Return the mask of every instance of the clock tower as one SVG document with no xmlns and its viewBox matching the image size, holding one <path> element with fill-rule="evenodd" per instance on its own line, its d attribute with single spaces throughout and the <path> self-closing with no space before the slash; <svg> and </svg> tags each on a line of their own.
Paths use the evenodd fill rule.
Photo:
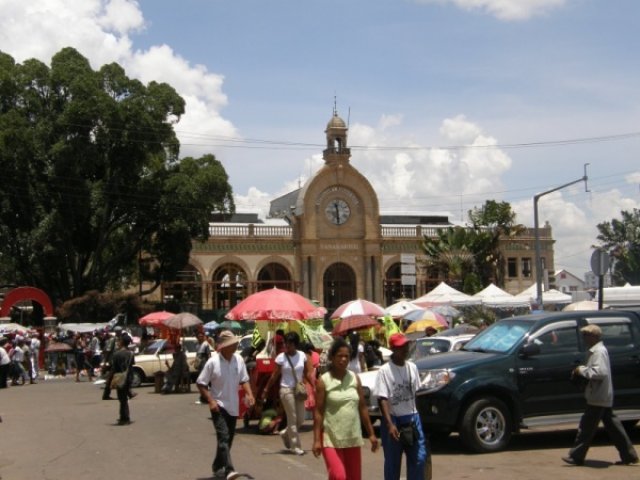
<svg viewBox="0 0 640 480">
<path fill-rule="evenodd" d="M 358 298 L 365 298 L 379 302 L 383 301 L 382 282 L 382 253 L 378 198 L 370 183 L 350 162 L 351 153 L 347 141 L 348 126 L 335 110 L 325 130 L 327 144 L 323 152 L 324 165 L 305 185 L 299 193 L 292 221 L 294 226 L 299 278 L 303 288 L 303 294 L 319 300 L 330 312 L 344 302 Z"/>
</svg>

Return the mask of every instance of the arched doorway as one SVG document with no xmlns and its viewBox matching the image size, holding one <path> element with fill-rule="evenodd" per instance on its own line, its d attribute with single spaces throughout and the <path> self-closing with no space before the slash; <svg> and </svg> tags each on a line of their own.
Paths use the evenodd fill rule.
<svg viewBox="0 0 640 480">
<path fill-rule="evenodd" d="M 355 273 L 351 267 L 344 263 L 335 263 L 328 268 L 325 272 L 323 278 L 324 306 L 330 313 L 343 303 L 356 299 L 356 278 Z"/>
<path fill-rule="evenodd" d="M 242 268 L 235 264 L 229 263 L 221 266 L 216 269 L 213 275 L 213 301 L 214 309 L 223 310 L 229 310 L 239 302 L 245 298 L 247 294 L 247 274 Z"/>
<path fill-rule="evenodd" d="M 0 317 L 8 317 L 12 306 L 19 302 L 26 301 L 34 301 L 38 303 L 42 306 L 45 315 L 49 317 L 53 317 L 53 308 L 52 303 L 47 294 L 43 291 L 34 287 L 19 287 L 8 292 L 4 298 L 4 300 L 0 309 Z"/>
<path fill-rule="evenodd" d="M 291 277 L 288 270 L 283 265 L 274 262 L 266 265 L 259 271 L 258 275 L 257 290 L 260 291 L 271 288 L 276 287 L 281 289 L 293 291 L 293 287 Z"/>
<path fill-rule="evenodd" d="M 401 298 L 410 298 L 411 294 L 407 297 L 404 290 L 402 283 L 401 263 L 394 263 L 389 267 L 385 273 L 384 284 L 384 296 L 386 305 L 391 305 L 396 302 Z"/>
</svg>

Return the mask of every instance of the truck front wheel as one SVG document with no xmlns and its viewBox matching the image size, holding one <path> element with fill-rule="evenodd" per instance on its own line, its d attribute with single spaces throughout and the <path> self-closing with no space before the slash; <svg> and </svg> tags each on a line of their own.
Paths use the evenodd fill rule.
<svg viewBox="0 0 640 480">
<path fill-rule="evenodd" d="M 494 397 L 488 397 L 475 400 L 467 408 L 462 419 L 459 431 L 462 441 L 467 448 L 478 453 L 485 453 L 499 451 L 506 447 L 511 437 L 512 429 L 512 423 L 509 411 L 505 403 Z"/>
</svg>

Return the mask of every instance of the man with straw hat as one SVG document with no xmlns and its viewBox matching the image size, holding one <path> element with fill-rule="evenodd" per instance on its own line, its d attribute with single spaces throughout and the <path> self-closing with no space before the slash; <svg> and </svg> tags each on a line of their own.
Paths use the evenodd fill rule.
<svg viewBox="0 0 640 480">
<path fill-rule="evenodd" d="M 243 388 L 245 395 L 245 401 L 248 407 L 254 406 L 255 402 L 249 383 L 249 378 L 244 361 L 236 351 L 240 338 L 236 336 L 230 331 L 224 329 L 217 338 L 216 352 L 209 358 L 196 381 L 201 396 L 206 399 L 211 412 L 211 416 L 217 439 L 217 450 L 212 466 L 214 478 L 219 479 L 233 480 L 240 476 L 234 469 L 230 453 L 235 432 L 236 421 L 239 414 L 239 404 L 238 385 Z"/>
</svg>

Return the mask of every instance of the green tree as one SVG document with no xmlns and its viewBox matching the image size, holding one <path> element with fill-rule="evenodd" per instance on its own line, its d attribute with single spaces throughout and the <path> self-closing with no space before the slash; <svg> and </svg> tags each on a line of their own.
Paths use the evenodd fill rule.
<svg viewBox="0 0 640 480">
<path fill-rule="evenodd" d="M 635 208 L 631 211 L 621 211 L 621 219 L 615 219 L 598 224 L 597 228 L 599 232 L 597 239 L 602 247 L 610 254 L 612 261 L 612 276 L 615 284 L 621 285 L 627 282 L 633 285 L 640 285 L 640 210 Z"/>
<path fill-rule="evenodd" d="M 467 214 L 474 229 L 482 235 L 478 242 L 480 244 L 478 250 L 477 264 L 482 283 L 486 285 L 492 282 L 501 287 L 505 285 L 506 260 L 500 249 L 500 245 L 521 234 L 526 229 L 523 225 L 516 223 L 516 215 L 508 202 L 498 202 L 494 200 L 487 200 L 482 207 L 472 209 Z"/>
<path fill-rule="evenodd" d="M 475 261 L 473 249 L 476 234 L 474 230 L 468 229 L 461 227 L 450 227 L 446 229 L 438 230 L 435 239 L 425 236 L 423 240 L 423 249 L 427 258 L 427 268 L 434 268 L 442 274 L 445 280 L 455 288 L 463 288 L 463 280 L 466 275 L 474 271 L 475 267 Z"/>
<path fill-rule="evenodd" d="M 0 169 L 3 173 L 3 187 L 0 192 L 0 277 L 19 284 L 30 284 L 44 289 L 57 301 L 79 296 L 88 291 L 123 288 L 132 283 L 139 271 L 158 285 L 162 279 L 170 279 L 187 263 L 192 239 L 207 239 L 210 213 L 233 211 L 232 191 L 224 168 L 212 155 L 179 160 L 179 144 L 173 128 L 184 112 L 184 101 L 170 85 L 152 82 L 147 85 L 128 77 L 118 64 L 111 63 L 94 72 L 86 58 L 72 48 L 65 48 L 53 56 L 50 67 L 33 58 L 19 65 L 7 54 L 0 52 Z M 146 261 L 139 264 L 140 251 Z"/>
</svg>

